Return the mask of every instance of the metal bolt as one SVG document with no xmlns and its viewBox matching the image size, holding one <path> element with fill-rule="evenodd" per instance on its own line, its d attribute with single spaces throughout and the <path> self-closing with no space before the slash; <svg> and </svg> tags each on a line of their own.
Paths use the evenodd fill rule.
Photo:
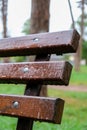
<svg viewBox="0 0 87 130">
<path fill-rule="evenodd" d="M 29 71 L 29 69 L 27 67 L 23 69 L 24 74 L 25 73 Z"/>
<path fill-rule="evenodd" d="M 16 100 L 14 103 L 13 101 L 13 106 L 14 108 L 18 108 L 19 104 Z"/>
<path fill-rule="evenodd" d="M 38 38 L 34 38 L 33 41 L 37 42 L 39 39 Z"/>
</svg>

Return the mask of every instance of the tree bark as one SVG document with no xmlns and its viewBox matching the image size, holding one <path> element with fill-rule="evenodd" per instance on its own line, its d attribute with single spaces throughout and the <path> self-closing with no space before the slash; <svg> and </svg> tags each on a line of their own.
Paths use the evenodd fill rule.
<svg viewBox="0 0 87 130">
<path fill-rule="evenodd" d="M 38 33 L 48 32 L 49 30 L 49 19 L 50 15 L 49 10 L 50 4 L 50 0 L 32 0 L 32 4 L 31 15 L 31 21 L 30 32 L 31 34 Z M 43 85 L 40 95 L 43 96 L 47 96 L 47 86 Z M 32 59 L 31 57 L 30 57 L 32 61 L 33 56 Z"/>
<path fill-rule="evenodd" d="M 76 71 L 80 71 L 80 63 L 82 55 L 82 44 L 83 40 L 84 28 L 84 0 L 82 0 L 81 3 L 81 11 L 82 9 L 81 22 L 80 28 L 81 30 L 81 34 L 79 46 L 76 54 L 75 55 L 75 69 Z"/>
<path fill-rule="evenodd" d="M 8 4 L 8 0 L 2 0 L 2 8 L 1 9 L 2 13 L 2 17 L 3 29 L 3 33 L 2 33 L 4 38 L 8 37 L 7 36 L 7 10 Z"/>
<path fill-rule="evenodd" d="M 0 3 L 1 1 L 1 6 L 2 20 L 3 30 L 2 34 L 3 38 L 7 38 L 8 37 L 7 28 L 7 10 L 8 4 L 8 0 L 1 0 Z M 7 63 L 11 60 L 9 59 L 11 58 L 7 57 L 3 59 L 4 64 L 6 62 Z"/>
<path fill-rule="evenodd" d="M 74 18 L 72 10 L 72 8 L 70 0 L 68 0 L 69 8 L 72 21 L 72 28 L 75 29 L 75 25 Z"/>
<path fill-rule="evenodd" d="M 32 4 L 31 15 L 31 26 L 30 33 L 34 33 L 47 32 L 49 31 L 49 20 L 50 14 L 49 14 L 50 0 L 32 0 Z"/>
</svg>

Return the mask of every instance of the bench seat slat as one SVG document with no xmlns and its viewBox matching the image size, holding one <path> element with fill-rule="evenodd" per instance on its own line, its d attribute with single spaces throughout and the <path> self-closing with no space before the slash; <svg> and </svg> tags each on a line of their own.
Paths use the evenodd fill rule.
<svg viewBox="0 0 87 130">
<path fill-rule="evenodd" d="M 1 39 L 0 42 L 0 57 L 15 56 L 29 55 L 44 54 L 51 54 L 53 53 L 58 54 L 69 53 L 76 52 L 78 46 L 79 38 L 80 37 L 76 30 L 68 30 L 70 31 L 65 31 L 49 33 L 35 34 L 27 36 L 13 38 L 9 38 Z"/>
<path fill-rule="evenodd" d="M 0 95 L 0 114 L 3 115 L 18 117 L 22 117 L 33 118 L 31 119 L 46 121 L 56 123 L 61 123 L 61 121 L 63 110 L 64 104 L 64 100 L 63 100 L 59 98 L 48 98 L 28 96 L 16 96 Z"/>
<path fill-rule="evenodd" d="M 72 68 L 71 64 L 67 62 L 63 61 L 58 62 L 50 61 L 51 62 L 48 61 L 44 62 L 37 62 L 21 63 L 5 63 L 0 64 L 0 83 L 24 83 L 24 84 L 29 82 L 29 81 L 33 82 L 32 81 L 43 84 L 53 84 L 68 85 L 69 81 Z"/>
</svg>

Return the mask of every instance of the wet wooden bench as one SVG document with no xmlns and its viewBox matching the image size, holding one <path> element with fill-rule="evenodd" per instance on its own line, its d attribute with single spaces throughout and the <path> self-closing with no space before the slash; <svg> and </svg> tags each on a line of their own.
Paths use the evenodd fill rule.
<svg viewBox="0 0 87 130">
<path fill-rule="evenodd" d="M 26 84 L 26 88 L 24 94 L 24 96 L 12 95 L 6 95 L 4 94 L 0 95 L 0 114 L 3 115 L 15 117 L 18 117 L 17 130 L 32 130 L 33 124 L 33 122 L 37 120 L 61 124 L 61 120 L 64 106 L 64 100 L 60 98 L 56 98 L 42 97 L 39 96 L 41 89 L 42 85 L 44 84 L 49 85 L 47 84 L 54 85 L 68 85 L 72 68 L 72 66 L 69 62 L 65 61 L 49 61 L 50 59 L 51 54 L 54 54 L 61 55 L 65 53 L 72 53 L 76 52 L 78 45 L 79 39 L 79 35 L 76 30 L 70 30 L 68 31 L 64 31 L 51 33 L 47 33 L 35 34 L 27 36 L 15 38 L 8 38 L 0 40 L 0 57 L 15 56 L 21 56 L 36 55 L 36 58 L 34 62 L 13 63 L 0 63 L 0 83 L 25 84 Z"/>
</svg>

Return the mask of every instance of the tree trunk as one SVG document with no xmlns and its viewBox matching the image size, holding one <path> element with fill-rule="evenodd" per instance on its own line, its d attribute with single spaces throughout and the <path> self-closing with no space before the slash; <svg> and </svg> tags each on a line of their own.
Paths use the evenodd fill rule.
<svg viewBox="0 0 87 130">
<path fill-rule="evenodd" d="M 7 10 L 8 4 L 8 0 L 2 0 L 2 10 L 1 8 L 2 13 L 2 17 L 3 29 L 3 33 L 2 33 L 4 38 L 8 37 L 7 36 Z"/>
<path fill-rule="evenodd" d="M 69 8 L 72 21 L 72 28 L 75 29 L 75 24 L 73 15 L 72 8 L 70 0 L 68 0 Z"/>
<path fill-rule="evenodd" d="M 82 2 L 81 5 L 82 12 L 81 19 L 81 25 L 80 26 L 81 30 L 81 34 L 79 46 L 76 54 L 75 55 L 75 70 L 78 71 L 80 70 L 80 63 L 82 55 L 82 44 L 83 40 L 84 28 L 84 0 L 80 1 Z"/>
<path fill-rule="evenodd" d="M 49 16 L 50 16 L 49 12 L 50 0 L 32 0 L 32 4 L 31 15 L 31 27 L 30 32 L 32 33 L 36 33 L 45 32 L 49 31 Z"/>
<path fill-rule="evenodd" d="M 8 0 L 4 0 L 0 1 L 2 2 L 2 6 L 1 10 L 2 12 L 2 21 L 3 29 L 3 33 L 2 31 L 3 38 L 7 38 L 8 37 L 7 28 L 7 10 L 8 4 Z M 4 58 L 3 59 L 4 64 L 6 62 L 7 64 L 10 60 L 10 58 L 8 57 Z"/>
<path fill-rule="evenodd" d="M 31 21 L 30 32 L 31 34 L 44 32 L 48 32 L 49 30 L 49 21 L 50 13 L 49 15 L 50 0 L 32 0 L 32 4 L 31 15 Z M 43 96 L 47 96 L 47 86 L 44 85 L 42 88 L 41 93 L 40 95 Z M 33 57 L 31 58 L 30 56 L 31 60 Z"/>
</svg>

